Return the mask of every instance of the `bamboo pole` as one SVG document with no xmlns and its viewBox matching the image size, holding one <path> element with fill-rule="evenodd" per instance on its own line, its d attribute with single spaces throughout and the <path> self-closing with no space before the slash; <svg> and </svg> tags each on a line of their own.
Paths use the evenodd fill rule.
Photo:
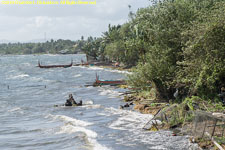
<svg viewBox="0 0 225 150">
<path fill-rule="evenodd" d="M 214 135 L 215 130 L 216 126 L 218 120 L 216 119 L 214 123 L 214 125 L 211 137 L 215 136 Z"/>
</svg>

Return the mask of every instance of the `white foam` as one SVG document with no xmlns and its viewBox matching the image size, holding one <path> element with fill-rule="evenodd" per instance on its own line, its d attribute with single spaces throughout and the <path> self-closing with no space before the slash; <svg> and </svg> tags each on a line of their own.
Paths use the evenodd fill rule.
<svg viewBox="0 0 225 150">
<path fill-rule="evenodd" d="M 23 114 L 23 112 L 21 108 L 20 107 L 17 107 L 13 108 L 7 111 L 10 112 L 18 112 L 22 114 Z"/>
<path fill-rule="evenodd" d="M 97 115 L 103 116 L 107 116 L 107 117 L 111 116 L 111 114 L 101 113 L 97 113 Z"/>
<path fill-rule="evenodd" d="M 117 70 L 109 69 L 105 69 L 105 71 L 113 72 L 117 73 L 128 74 L 132 74 L 132 72 L 126 71 Z"/>
<path fill-rule="evenodd" d="M 175 149 L 182 149 L 186 147 L 189 143 L 186 137 L 172 136 L 172 133 L 169 131 L 150 132 L 146 132 L 146 131 L 141 129 L 145 126 L 144 125 L 154 116 L 147 114 L 140 114 L 139 112 L 135 112 L 127 110 L 123 110 L 112 108 L 106 108 L 105 111 L 106 114 L 117 115 L 118 115 L 117 119 L 111 123 L 109 124 L 109 128 L 120 130 L 124 130 L 125 131 L 123 137 L 122 137 L 117 140 L 116 139 L 117 144 L 120 144 L 128 146 L 132 146 L 132 144 L 139 143 L 144 143 L 148 145 L 151 145 L 150 149 L 168 149 L 168 147 L 172 146 L 175 144 L 177 144 Z"/>
<path fill-rule="evenodd" d="M 30 76 L 27 74 L 22 74 L 14 76 L 10 75 L 9 78 L 6 79 L 16 79 L 28 77 Z"/>
<path fill-rule="evenodd" d="M 105 96 L 104 95 L 110 96 L 108 97 L 110 98 L 114 98 L 119 97 L 121 93 L 117 91 L 111 90 L 113 89 L 108 89 L 100 88 L 99 92 L 100 91 L 99 95 Z"/>
<path fill-rule="evenodd" d="M 94 109 L 103 108 L 103 106 L 99 104 L 95 104 L 97 105 L 87 105 L 81 106 L 88 109 Z"/>
<path fill-rule="evenodd" d="M 96 109 L 104 107 L 103 106 L 99 104 L 94 105 L 94 102 L 92 100 L 88 100 L 83 103 L 84 105 L 82 107 L 90 109 Z"/>
<path fill-rule="evenodd" d="M 111 107 L 112 108 L 106 108 L 105 111 L 115 115 L 120 115 L 117 120 L 111 123 L 109 127 L 114 129 L 123 130 L 129 130 L 134 131 L 132 130 L 142 129 L 146 123 L 147 122 L 153 117 L 152 115 L 148 114 L 142 114 L 138 112 L 136 112 L 129 110 L 116 109 Z"/>
<path fill-rule="evenodd" d="M 78 68 L 76 67 L 80 68 L 84 68 L 83 69 L 88 67 L 82 66 L 73 66 L 71 67 Z"/>
<path fill-rule="evenodd" d="M 86 122 L 81 120 L 77 120 L 77 119 L 62 115 L 50 115 L 52 114 L 49 115 L 45 118 L 53 118 L 55 120 L 61 120 L 66 123 L 69 123 L 76 126 L 88 126 L 94 124 L 92 123 Z"/>
<path fill-rule="evenodd" d="M 104 70 L 104 68 L 100 67 L 92 66 L 87 68 L 90 70 Z"/>
<path fill-rule="evenodd" d="M 61 127 L 59 132 L 56 132 L 56 134 L 61 134 L 65 133 L 70 134 L 78 132 L 82 132 L 86 134 L 89 138 L 95 138 L 97 137 L 97 133 L 91 130 L 89 130 L 83 127 L 71 125 L 72 124 L 67 124 Z"/>
<path fill-rule="evenodd" d="M 22 109 L 20 107 L 16 107 L 7 111 L 12 112 L 17 111 Z"/>
<path fill-rule="evenodd" d="M 84 104 L 89 105 L 93 105 L 95 103 L 91 100 L 87 101 L 85 101 Z"/>
<path fill-rule="evenodd" d="M 85 68 L 91 70 L 102 70 L 112 72 L 126 74 L 132 74 L 132 72 L 126 71 L 117 70 L 113 69 L 106 68 L 94 66 L 87 66 L 89 67 L 83 66 L 78 66 L 81 68 Z"/>
<path fill-rule="evenodd" d="M 75 66 L 77 67 L 86 69 L 91 70 L 104 70 L 104 68 L 93 66 Z"/>
<path fill-rule="evenodd" d="M 94 139 L 89 139 L 90 142 L 93 146 L 94 144 L 93 150 L 110 150 L 110 148 L 108 148 L 100 144 Z"/>
<path fill-rule="evenodd" d="M 79 74 L 77 74 L 73 76 L 74 78 L 81 77 L 83 75 Z"/>
</svg>

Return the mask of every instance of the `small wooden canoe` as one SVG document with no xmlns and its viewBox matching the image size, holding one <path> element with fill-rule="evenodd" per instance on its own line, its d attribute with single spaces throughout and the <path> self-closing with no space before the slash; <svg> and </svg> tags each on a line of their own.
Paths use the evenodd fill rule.
<svg viewBox="0 0 225 150">
<path fill-rule="evenodd" d="M 38 67 L 41 68 L 67 68 L 72 66 L 73 65 L 73 61 L 71 59 L 71 63 L 68 65 L 50 65 L 44 66 L 40 64 L 40 61 L 38 61 Z"/>
<path fill-rule="evenodd" d="M 103 85 L 113 85 L 111 86 L 116 85 L 122 85 L 126 84 L 124 80 L 99 80 L 99 76 L 97 74 L 96 76 L 96 81 L 94 82 L 94 86 Z"/>
<path fill-rule="evenodd" d="M 97 85 L 121 85 L 125 84 L 125 81 L 121 80 L 96 80 L 95 83 Z"/>
</svg>

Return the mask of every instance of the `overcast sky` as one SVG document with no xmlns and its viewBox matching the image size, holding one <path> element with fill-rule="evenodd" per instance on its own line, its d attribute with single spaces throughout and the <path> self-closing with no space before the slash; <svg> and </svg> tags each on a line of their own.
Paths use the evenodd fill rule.
<svg viewBox="0 0 225 150">
<path fill-rule="evenodd" d="M 0 4 L 0 40 L 5 39 L 12 41 L 13 40 L 22 42 L 31 40 L 36 39 L 44 39 L 44 35 L 46 31 L 47 39 L 68 39 L 75 40 L 79 39 L 83 34 L 86 39 L 89 35 L 93 36 L 101 36 L 103 32 L 107 30 L 109 24 L 122 24 L 128 20 L 128 11 L 129 13 L 128 5 L 132 5 L 132 10 L 135 11 L 139 8 L 148 6 L 151 3 L 147 0 L 96 0 L 96 5 L 30 5 L 6 5 Z"/>
</svg>

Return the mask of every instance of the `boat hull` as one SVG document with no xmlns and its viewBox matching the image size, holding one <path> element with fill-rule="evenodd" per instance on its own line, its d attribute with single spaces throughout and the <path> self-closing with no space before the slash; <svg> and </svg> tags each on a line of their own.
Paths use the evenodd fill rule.
<svg viewBox="0 0 225 150">
<path fill-rule="evenodd" d="M 39 63 L 41 62 L 38 62 L 38 67 L 41 68 L 47 68 L 45 69 L 52 68 L 67 68 L 72 67 L 73 63 L 72 61 L 71 64 L 67 65 L 50 65 L 44 66 Z"/>
<path fill-rule="evenodd" d="M 94 84 L 97 85 L 121 85 L 125 84 L 125 81 L 121 80 L 115 81 L 108 81 L 96 80 Z"/>
</svg>

